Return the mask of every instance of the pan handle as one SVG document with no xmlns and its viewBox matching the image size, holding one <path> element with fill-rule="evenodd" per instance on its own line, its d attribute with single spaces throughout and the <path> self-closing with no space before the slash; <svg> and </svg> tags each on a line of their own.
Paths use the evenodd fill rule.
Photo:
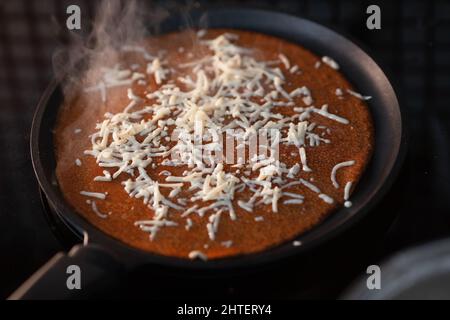
<svg viewBox="0 0 450 320">
<path fill-rule="evenodd" d="M 59 252 L 25 282 L 8 298 L 9 300 L 54 299 L 74 299 L 103 298 L 113 292 L 120 292 L 120 290 L 114 290 L 120 286 L 124 273 L 124 267 L 104 248 L 96 244 L 88 244 L 86 245 L 76 245 L 67 253 Z"/>
</svg>

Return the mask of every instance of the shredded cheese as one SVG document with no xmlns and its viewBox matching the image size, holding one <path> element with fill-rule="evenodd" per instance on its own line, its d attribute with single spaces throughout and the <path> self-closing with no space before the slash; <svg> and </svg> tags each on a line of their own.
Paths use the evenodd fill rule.
<svg viewBox="0 0 450 320">
<path fill-rule="evenodd" d="M 178 65 L 178 69 L 170 68 L 170 63 L 161 51 L 154 55 L 141 46 L 124 46 L 121 51 L 140 53 L 145 60 L 146 74 L 135 72 L 140 66 L 103 68 L 98 84 L 85 88 L 86 92 L 100 92 L 102 102 L 106 102 L 108 89 L 113 87 L 131 85 L 135 80 L 145 85 L 147 77 L 156 83 L 158 88 L 142 97 L 128 87 L 127 94 L 129 102 L 120 113 L 105 113 L 105 119 L 97 124 L 96 131 L 90 137 L 92 147 L 83 153 L 94 157 L 99 167 L 104 168 L 103 175 L 93 178 L 97 182 L 109 182 L 120 178 L 125 192 L 131 197 L 142 200 L 154 213 L 148 220 L 136 221 L 135 225 L 154 239 L 161 228 L 178 226 L 171 218 L 176 211 L 186 221 L 184 228 L 190 231 L 194 222 L 188 216 L 196 214 L 207 219 L 206 231 L 211 242 L 217 240 L 220 222 L 224 213 L 233 221 L 238 219 L 235 204 L 241 209 L 250 212 L 260 205 L 269 206 L 273 212 L 278 212 L 281 199 L 283 205 L 302 205 L 306 197 L 286 190 L 297 185 L 302 185 L 314 192 L 324 202 L 331 204 L 334 200 L 309 181 L 302 179 L 300 171 L 313 172 L 307 162 L 307 152 L 318 146 L 330 143 L 330 129 L 310 121 L 312 112 L 342 125 L 350 124 L 349 120 L 328 111 L 328 104 L 316 109 L 310 89 L 305 86 L 286 91 L 286 79 L 282 70 L 278 67 L 281 63 L 285 71 L 291 73 L 300 72 L 298 65 L 292 66 L 288 58 L 281 52 L 276 61 L 259 61 L 253 58 L 252 50 L 235 45 L 236 35 L 226 33 L 208 40 L 206 30 L 198 30 L 197 41 L 211 53 L 202 58 Z M 266 147 L 268 154 L 245 160 L 243 156 L 238 155 L 237 164 L 225 169 L 222 159 L 214 157 L 213 153 L 223 151 L 219 138 L 231 130 L 238 143 L 236 150 L 244 153 L 254 147 L 249 138 L 265 130 L 276 130 L 276 134 L 269 134 L 271 141 Z M 274 156 L 279 144 L 293 145 L 298 149 L 300 162 L 290 167 Z M 149 173 L 149 169 L 156 169 L 158 164 L 174 167 L 182 166 L 187 169 L 178 177 L 169 170 L 160 171 L 156 181 Z M 340 67 L 330 57 L 324 57 L 314 65 L 319 68 L 322 62 L 336 70 Z M 292 107 L 296 115 L 287 117 L 276 111 L 280 107 Z M 81 195 L 101 199 L 107 198 L 105 193 L 81 191 Z M 195 250 L 189 253 L 189 258 L 206 260 L 207 256 L 200 251 Z M 332 171 L 332 183 L 336 187 L 336 171 L 344 164 L 338 164 Z M 248 199 L 235 199 L 236 195 L 246 190 L 250 195 Z M 172 140 L 168 128 L 177 130 L 178 139 Z M 231 241 L 221 242 L 224 247 L 231 247 Z M 176 72 L 178 80 L 167 80 Z M 179 47 L 178 54 L 184 54 L 186 49 Z M 263 217 L 257 216 L 254 221 L 264 221 Z M 210 153 L 206 162 L 204 156 L 206 152 Z M 151 100 L 148 106 L 145 99 Z M 193 54 L 185 53 L 188 58 Z"/>
<path fill-rule="evenodd" d="M 192 251 L 191 251 L 188 256 L 191 259 L 199 259 L 205 261 L 209 260 L 208 259 L 207 255 L 204 253 L 200 251 L 196 250 Z"/>
<path fill-rule="evenodd" d="M 94 192 L 81 191 L 80 194 L 84 196 L 91 197 L 103 200 L 106 199 L 106 194 L 102 193 Z"/>
<path fill-rule="evenodd" d="M 331 58 L 327 56 L 323 56 L 322 58 L 322 62 L 326 64 L 333 69 L 338 70 L 339 68 L 339 66 L 336 61 L 335 61 Z"/>
<path fill-rule="evenodd" d="M 336 164 L 332 169 L 331 174 L 330 180 L 331 179 L 333 185 L 336 189 L 339 188 L 339 185 L 337 181 L 336 176 L 337 170 L 341 169 L 341 168 L 349 166 L 353 166 L 355 163 L 355 161 L 353 160 L 349 160 L 351 161 L 347 161 Z"/>
<path fill-rule="evenodd" d="M 369 100 L 373 97 L 369 96 L 364 96 L 359 93 L 354 91 L 350 89 L 347 89 L 347 91 L 350 95 L 354 96 L 359 99 L 364 100 Z"/>
</svg>

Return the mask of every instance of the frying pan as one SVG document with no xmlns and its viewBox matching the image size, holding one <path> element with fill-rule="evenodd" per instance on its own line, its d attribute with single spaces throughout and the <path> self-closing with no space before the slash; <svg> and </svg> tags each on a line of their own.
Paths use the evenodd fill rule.
<svg viewBox="0 0 450 320">
<path fill-rule="evenodd" d="M 340 208 L 312 230 L 299 236 L 297 240 L 302 242 L 302 246 L 293 246 L 291 241 L 265 251 L 258 253 L 203 262 L 164 256 L 142 251 L 126 245 L 102 232 L 74 211 L 65 200 L 59 189 L 55 174 L 56 165 L 52 132 L 63 97 L 59 84 L 55 79 L 45 91 L 37 107 L 32 126 L 31 137 L 31 155 L 36 176 L 50 206 L 72 230 L 89 238 L 88 244 L 76 246 L 68 254 L 60 253 L 42 268 L 11 296 L 11 298 L 72 298 L 72 291 L 67 290 L 66 283 L 67 276 L 66 267 L 71 264 L 80 266 L 83 271 L 83 285 L 96 288 L 108 284 L 128 271 L 138 267 L 147 266 L 178 270 L 214 276 L 221 272 L 233 272 L 279 261 L 282 259 L 310 251 L 318 245 L 342 232 L 365 215 L 390 187 L 402 161 L 405 149 L 405 133 L 398 101 L 395 93 L 389 81 L 379 66 L 362 50 L 352 42 L 339 34 L 312 21 L 277 12 L 251 9 L 224 8 L 192 13 L 192 23 L 194 27 L 206 23 L 209 28 L 230 28 L 251 30 L 280 37 L 302 45 L 317 54 L 330 56 L 338 61 L 345 76 L 359 91 L 373 97 L 368 103 L 373 119 L 375 131 L 375 144 L 372 158 L 352 197 L 353 206 L 349 208 Z M 174 17 L 163 23 L 161 27 L 162 32 L 180 29 L 182 18 Z"/>
</svg>

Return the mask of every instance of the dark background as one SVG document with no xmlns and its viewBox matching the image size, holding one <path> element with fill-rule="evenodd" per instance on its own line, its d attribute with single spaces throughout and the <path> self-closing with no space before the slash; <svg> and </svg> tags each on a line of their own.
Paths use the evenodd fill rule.
<svg viewBox="0 0 450 320">
<path fill-rule="evenodd" d="M 396 185 L 372 215 L 387 215 L 391 218 L 381 234 L 374 241 L 377 245 L 375 250 L 353 258 L 356 266 L 331 288 L 325 283 L 317 283 L 314 297 L 334 297 L 370 263 L 376 263 L 394 251 L 416 244 L 450 235 L 450 66 L 450 1 L 317 1 L 200 1 L 200 6 L 222 5 L 247 6 L 282 11 L 312 19 L 335 29 L 356 40 L 386 71 L 397 91 L 409 130 L 409 147 L 404 166 Z M 0 161 L 2 165 L 0 169 L 0 298 L 4 298 L 63 246 L 53 234 L 42 211 L 37 184 L 35 180 L 29 154 L 29 134 L 33 113 L 39 98 L 52 76 L 52 54 L 65 38 L 65 8 L 70 4 L 81 5 L 83 28 L 88 29 L 96 1 L 24 0 L 0 0 Z M 366 9 L 369 4 L 379 4 L 382 14 L 382 29 L 371 31 L 365 28 Z M 291 288 L 290 292 L 279 296 L 305 297 L 309 294 L 298 294 Z M 300 292 L 304 289 L 300 283 L 296 286 Z"/>
</svg>

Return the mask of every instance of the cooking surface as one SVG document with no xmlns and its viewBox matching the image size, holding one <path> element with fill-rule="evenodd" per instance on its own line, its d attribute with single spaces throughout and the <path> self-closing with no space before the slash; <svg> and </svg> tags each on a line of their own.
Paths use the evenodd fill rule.
<svg viewBox="0 0 450 320">
<path fill-rule="evenodd" d="M 264 169 L 255 169 L 252 173 L 248 154 L 243 156 L 246 165 L 238 169 L 224 159 L 220 165 L 206 165 L 206 170 L 193 169 L 185 165 L 172 166 L 163 164 L 172 157 L 152 157 L 152 164 L 146 167 L 147 176 L 158 183 L 165 199 L 177 205 L 182 205 L 183 210 L 169 209 L 167 217 L 160 218 L 178 225 L 159 228 L 150 242 L 149 233 L 137 228 L 136 221 L 147 221 L 156 215 L 154 200 L 144 203 L 144 198 L 130 197 L 121 183 L 142 180 L 124 173 L 112 181 L 104 182 L 93 181 L 94 177 L 103 175 L 102 171 L 106 169 L 99 166 L 96 158 L 83 152 L 93 148 L 89 137 L 95 130 L 96 124 L 104 121 L 105 112 L 118 114 L 130 103 L 126 87 L 109 88 L 104 104 L 99 92 L 80 92 L 73 101 L 66 102 L 61 110 L 55 133 L 57 164 L 56 172 L 60 187 L 69 203 L 93 224 L 119 240 L 137 248 L 166 255 L 187 258 L 192 251 L 199 250 L 211 259 L 261 251 L 285 241 L 291 241 L 325 218 L 333 210 L 343 206 L 344 188 L 349 180 L 358 188 L 357 182 L 371 155 L 372 147 L 372 124 L 366 102 L 348 93 L 349 89 L 357 90 L 346 81 L 340 72 L 323 63 L 319 68 L 316 64 L 321 58 L 292 43 L 259 33 L 226 29 L 211 30 L 197 41 L 220 40 L 226 32 L 240 37 L 234 41 L 222 40 L 223 46 L 236 45 L 240 48 L 253 49 L 252 55 L 242 54 L 242 63 L 249 69 L 249 57 L 258 61 L 278 61 L 278 54 L 283 53 L 302 73 L 291 73 L 279 62 L 272 68 L 279 67 L 285 78 L 282 90 L 289 93 L 304 86 L 310 90 L 313 104 L 318 108 L 328 103 L 328 112 L 339 117 L 339 122 L 314 113 L 304 119 L 305 126 L 316 124 L 315 130 L 309 128 L 305 139 L 308 173 L 303 165 L 291 179 L 281 172 L 272 178 L 258 180 Z M 214 201 L 189 200 L 202 194 L 196 186 L 193 193 L 187 189 L 204 182 L 193 178 L 181 188 L 176 197 L 169 197 L 168 179 L 203 172 L 203 177 L 207 176 L 209 167 L 214 170 L 207 185 L 216 188 L 219 184 L 216 179 L 223 167 L 224 180 L 237 179 L 236 187 L 245 180 L 269 183 L 272 188 L 279 187 L 286 193 L 277 203 L 275 211 L 270 197 L 267 204 L 256 204 L 265 198 L 247 188 L 225 192 L 233 195 L 230 208 L 220 204 L 216 210 L 207 210 L 199 217 L 200 211 L 227 198 L 221 195 Z M 158 49 L 167 52 L 162 58 L 173 71 L 168 74 L 162 85 L 191 74 L 192 70 L 176 66 L 205 59 L 206 45 L 196 49 L 197 44 L 191 44 L 195 33 L 171 33 L 146 44 L 150 54 L 156 55 Z M 300 167 L 299 147 L 282 142 L 279 147 L 280 168 Z M 292 124 L 300 119 L 288 119 L 302 114 L 293 107 L 307 108 L 300 95 L 292 99 L 293 106 L 275 106 L 265 111 L 281 115 Z M 131 87 L 133 92 L 141 97 L 159 90 L 150 75 L 145 86 L 134 83 Z M 182 101 L 182 107 L 172 107 L 168 119 L 177 120 L 197 111 Z M 154 105 L 153 110 L 161 111 L 163 103 L 146 98 L 129 111 L 141 110 L 147 105 Z M 335 176 L 339 183 L 334 187 L 330 179 L 330 173 L 335 165 L 349 160 L 353 161 L 353 165 L 340 169 Z M 195 108 L 214 104 L 213 92 L 195 102 Z M 84 190 L 108 194 L 104 200 L 93 199 L 79 193 Z M 208 120 L 217 125 L 230 125 L 232 117 L 222 122 L 212 112 L 208 112 Z M 305 197 L 302 204 L 284 204 L 290 197 L 288 192 Z M 124 67 L 137 63 L 147 66 L 135 53 L 122 58 L 129 61 Z M 312 146 L 308 137 L 312 132 L 329 141 Z M 207 232 L 206 223 L 218 215 L 217 232 Z M 252 124 L 267 118 L 260 116 L 251 121 L 250 112 L 240 109 L 242 119 L 249 119 Z M 249 212 L 238 206 L 239 201 L 246 203 L 255 195 L 255 200 Z M 273 90 L 264 78 L 258 82 L 266 95 Z M 309 188 L 317 188 L 333 202 L 327 202 Z M 163 138 L 158 145 L 174 147 L 175 141 L 167 142 Z M 108 213 L 106 219 L 93 211 L 91 201 L 95 201 L 95 206 L 100 214 Z M 251 97 L 259 106 L 267 103 L 262 98 Z M 199 209 L 186 217 L 181 215 L 195 206 Z M 178 51 L 179 46 L 195 56 L 191 57 Z M 298 182 L 301 177 L 308 185 L 288 185 Z M 218 104 L 213 112 L 225 110 L 224 105 Z M 232 98 L 226 98 L 231 109 L 235 109 Z M 286 128 L 280 130 L 284 139 L 288 134 Z M 287 99 L 279 97 L 275 101 L 288 103 Z M 341 96 L 335 95 L 336 87 L 343 92 Z M 193 225 L 186 231 L 187 218 Z M 170 137 L 173 125 L 167 124 Z M 239 104 L 247 99 L 241 94 Z M 192 90 L 181 86 L 183 93 Z M 175 115 L 181 109 L 190 111 Z M 251 188 L 262 190 L 261 186 L 255 185 Z M 207 64 L 202 69 L 209 70 L 211 65 Z M 137 72 L 146 73 L 143 66 Z M 74 162 L 80 158 L 80 167 Z M 142 118 L 130 122 L 140 123 Z M 135 139 L 145 139 L 136 134 Z M 264 221 L 254 221 L 258 216 Z M 277 122 L 276 118 L 270 117 L 271 121 Z M 232 245 L 223 245 L 231 240 Z M 151 117 L 147 112 L 143 118 Z M 177 200 L 188 200 L 184 204 Z M 232 95 L 224 92 L 223 97 Z M 168 171 L 170 176 L 161 175 Z M 73 133 L 76 128 L 82 132 Z M 274 182 L 281 177 L 282 182 Z M 235 130 L 243 129 L 237 125 Z M 156 126 L 165 127 L 166 123 Z"/>
<path fill-rule="evenodd" d="M 393 189 L 362 225 L 322 248 L 316 257 L 309 257 L 272 271 L 259 270 L 259 277 L 263 276 L 266 281 L 263 286 L 258 275 L 209 284 L 201 283 L 193 294 L 215 291 L 220 294 L 289 297 L 334 297 L 370 264 L 376 263 L 393 251 L 407 246 L 450 235 L 450 199 L 448 195 L 450 188 L 449 150 L 450 122 L 449 104 L 450 38 L 450 3 L 442 1 L 379 2 L 382 12 L 382 30 L 370 31 L 365 28 L 365 10 L 367 3 L 356 4 L 351 1 L 257 1 L 258 7 L 280 10 L 310 18 L 324 24 L 337 26 L 338 30 L 355 38 L 385 69 L 399 95 L 401 105 L 410 129 L 410 147 L 401 175 Z M 51 58 L 57 43 L 58 36 L 49 17 L 53 14 L 59 19 L 64 19 L 66 4 L 79 3 L 83 11 L 90 13 L 89 1 L 23 1 L 6 1 L 0 5 L 0 99 L 2 105 L 0 143 L 4 151 L 0 155 L 3 165 L 1 173 L 0 246 L 2 253 L 2 263 L 0 267 L 0 296 L 5 297 L 34 271 L 63 246 L 53 234 L 42 211 L 38 187 L 31 167 L 28 142 L 32 116 L 38 100 L 51 76 Z M 162 292 L 170 293 L 175 287 L 181 296 L 190 282 L 161 281 Z M 131 277 L 130 292 L 139 292 L 139 272 Z M 328 272 L 331 264 L 333 272 Z"/>
</svg>

